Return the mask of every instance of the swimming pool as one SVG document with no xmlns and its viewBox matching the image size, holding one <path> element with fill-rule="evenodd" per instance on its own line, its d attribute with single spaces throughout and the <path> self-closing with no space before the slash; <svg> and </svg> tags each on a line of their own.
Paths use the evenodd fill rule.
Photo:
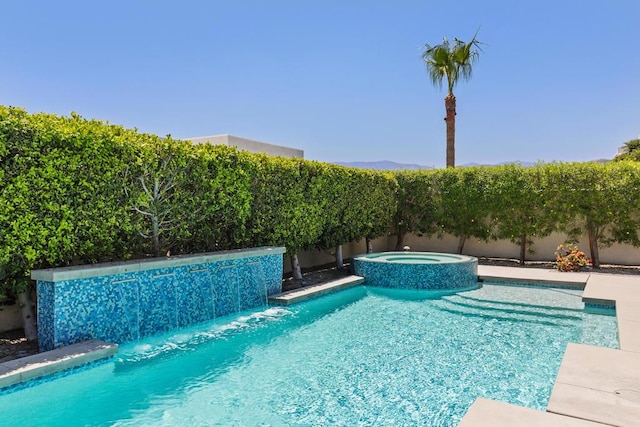
<svg viewBox="0 0 640 427">
<path fill-rule="evenodd" d="M 485 285 L 477 290 L 429 299 L 419 291 L 357 287 L 290 307 L 257 310 L 123 346 L 115 359 L 89 369 L 0 396 L 0 419 L 12 419 L 12 425 L 222 425 L 226 426 L 407 425 L 455 426 L 476 397 L 486 397 L 539 409 L 545 409 L 567 341 L 617 347 L 616 317 L 584 313 L 579 291 L 560 289 Z"/>
</svg>

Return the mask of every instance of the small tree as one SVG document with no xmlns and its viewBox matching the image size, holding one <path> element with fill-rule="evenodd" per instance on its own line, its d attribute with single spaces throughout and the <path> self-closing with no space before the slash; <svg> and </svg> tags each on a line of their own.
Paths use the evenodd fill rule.
<svg viewBox="0 0 640 427">
<path fill-rule="evenodd" d="M 459 238 L 457 252 L 461 254 L 468 237 L 475 237 L 481 240 L 489 240 L 491 233 L 489 195 L 490 176 L 487 168 L 475 167 L 471 168 L 450 169 L 438 170 L 436 176 L 436 185 L 440 195 L 441 207 L 438 220 L 442 232 L 450 233 Z"/>
<path fill-rule="evenodd" d="M 128 178 L 125 185 L 125 190 L 130 200 L 131 209 L 139 216 L 138 233 L 144 239 L 150 241 L 150 248 L 154 258 L 169 252 L 178 241 L 190 239 L 189 226 L 199 217 L 202 207 L 197 199 L 199 195 L 197 186 L 193 186 L 189 176 L 190 166 L 188 151 L 190 146 L 170 138 L 162 140 L 149 134 L 142 147 L 138 165 L 135 169 L 127 171 Z"/>
<path fill-rule="evenodd" d="M 436 173 L 432 171 L 402 171 L 395 174 L 398 185 L 397 206 L 394 221 L 396 236 L 395 250 L 402 250 L 404 246 L 404 237 L 406 233 L 416 233 L 429 236 L 435 234 L 438 230 L 439 209 L 441 205 L 440 195 L 435 181 Z"/>
<path fill-rule="evenodd" d="M 489 188 L 492 210 L 492 215 L 495 226 L 493 230 L 495 239 L 507 239 L 520 246 L 519 263 L 524 266 L 527 252 L 532 252 L 531 247 L 534 238 L 541 238 L 549 235 L 556 229 L 557 219 L 552 211 L 547 208 L 545 201 L 549 190 L 545 184 L 543 167 L 524 168 L 519 165 L 508 165 L 492 169 L 494 177 Z"/>
</svg>

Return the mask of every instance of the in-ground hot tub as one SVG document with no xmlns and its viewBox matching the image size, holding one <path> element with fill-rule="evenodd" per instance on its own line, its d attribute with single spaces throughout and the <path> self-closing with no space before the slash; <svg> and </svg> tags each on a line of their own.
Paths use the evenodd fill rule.
<svg viewBox="0 0 640 427">
<path fill-rule="evenodd" d="M 382 252 L 354 257 L 352 261 L 354 273 L 365 278 L 365 285 L 391 288 L 437 290 L 455 290 L 474 289 L 478 287 L 477 270 L 477 258 L 468 256 L 451 254 L 424 252 Z"/>
</svg>

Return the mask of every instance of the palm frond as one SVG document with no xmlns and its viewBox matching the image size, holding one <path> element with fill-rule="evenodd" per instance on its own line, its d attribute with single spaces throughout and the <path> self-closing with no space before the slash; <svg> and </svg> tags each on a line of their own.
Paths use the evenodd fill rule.
<svg viewBox="0 0 640 427">
<path fill-rule="evenodd" d="M 425 44 L 422 56 L 431 80 L 434 85 L 442 88 L 442 82 L 446 77 L 448 90 L 449 94 L 453 94 L 453 89 L 460 78 L 467 80 L 471 79 L 473 65 L 479 57 L 480 43 L 477 39 L 477 31 L 472 40 L 467 43 L 455 37 L 453 45 L 444 37 L 441 44 L 433 45 Z"/>
</svg>

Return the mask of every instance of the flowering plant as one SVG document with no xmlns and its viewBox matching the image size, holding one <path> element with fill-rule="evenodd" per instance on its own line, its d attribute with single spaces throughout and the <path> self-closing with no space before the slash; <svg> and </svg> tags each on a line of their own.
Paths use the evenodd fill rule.
<svg viewBox="0 0 640 427">
<path fill-rule="evenodd" d="M 591 263 L 591 260 L 587 258 L 585 252 L 579 250 L 578 246 L 572 243 L 566 243 L 558 246 L 555 252 L 556 260 L 554 267 L 555 268 L 560 271 L 578 271 L 581 267 L 585 267 Z"/>
</svg>

